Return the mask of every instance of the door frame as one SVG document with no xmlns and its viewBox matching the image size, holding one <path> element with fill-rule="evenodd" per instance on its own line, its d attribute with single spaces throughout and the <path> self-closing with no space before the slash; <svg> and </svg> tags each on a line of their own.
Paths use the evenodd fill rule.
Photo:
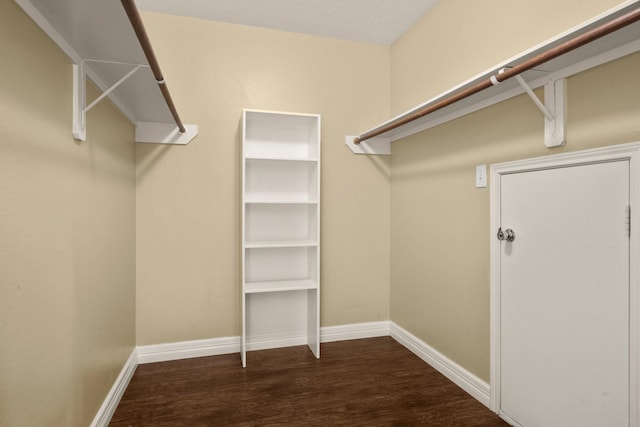
<svg viewBox="0 0 640 427">
<path fill-rule="evenodd" d="M 490 305 L 490 385 L 490 408 L 501 416 L 500 385 L 500 322 L 501 318 L 500 271 L 500 243 L 496 237 L 497 230 L 501 226 L 500 205 L 501 198 L 500 179 L 502 175 L 571 166 L 614 161 L 629 161 L 631 221 L 630 247 L 629 332 L 629 427 L 640 427 L 640 356 L 640 198 L 640 142 L 623 144 L 501 163 L 490 165 Z"/>
</svg>

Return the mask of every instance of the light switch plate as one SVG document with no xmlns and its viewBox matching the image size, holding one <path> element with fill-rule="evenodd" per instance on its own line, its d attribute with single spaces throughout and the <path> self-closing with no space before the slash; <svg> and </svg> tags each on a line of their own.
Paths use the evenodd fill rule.
<svg viewBox="0 0 640 427">
<path fill-rule="evenodd" d="M 479 188 L 483 188 L 487 187 L 487 170 L 486 165 L 477 165 L 476 168 L 476 187 Z"/>
</svg>

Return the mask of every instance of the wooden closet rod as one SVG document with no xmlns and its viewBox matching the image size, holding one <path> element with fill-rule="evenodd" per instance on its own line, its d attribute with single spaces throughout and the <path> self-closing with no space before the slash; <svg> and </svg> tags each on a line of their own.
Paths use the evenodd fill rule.
<svg viewBox="0 0 640 427">
<path fill-rule="evenodd" d="M 569 52 L 602 37 L 640 20 L 640 8 L 638 8 L 558 45 L 543 52 L 511 68 L 504 69 L 501 73 L 495 75 L 475 85 L 432 104 L 423 107 L 398 118 L 390 122 L 356 137 L 353 142 L 356 144 L 397 128 L 468 97 L 492 86 L 522 73 L 550 60 Z"/>
<path fill-rule="evenodd" d="M 134 0 L 120 0 L 125 10 L 138 39 L 164 98 L 178 128 L 180 133 L 185 133 L 186 129 L 179 116 L 169 92 L 158 62 L 154 53 L 148 36 L 137 8 Z"/>
</svg>

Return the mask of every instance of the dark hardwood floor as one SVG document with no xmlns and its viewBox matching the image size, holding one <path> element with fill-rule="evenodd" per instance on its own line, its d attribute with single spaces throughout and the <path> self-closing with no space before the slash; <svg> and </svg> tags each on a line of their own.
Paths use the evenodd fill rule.
<svg viewBox="0 0 640 427">
<path fill-rule="evenodd" d="M 390 337 L 383 337 L 321 344 L 321 359 L 315 359 L 306 346 L 248 352 L 248 368 L 241 368 L 239 354 L 225 355 L 141 365 L 137 369 L 111 421 L 111 426 L 408 426 L 416 425 L 437 426 L 508 426 L 504 421 Z"/>
</svg>

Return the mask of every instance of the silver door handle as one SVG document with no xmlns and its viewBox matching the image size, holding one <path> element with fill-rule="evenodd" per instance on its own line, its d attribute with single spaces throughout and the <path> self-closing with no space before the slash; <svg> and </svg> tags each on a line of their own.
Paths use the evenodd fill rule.
<svg viewBox="0 0 640 427">
<path fill-rule="evenodd" d="M 503 232 L 501 228 L 499 228 L 497 235 L 498 240 L 503 241 L 501 240 L 505 240 L 509 242 L 513 242 L 515 239 L 515 233 L 512 229 L 508 229 Z"/>
</svg>

